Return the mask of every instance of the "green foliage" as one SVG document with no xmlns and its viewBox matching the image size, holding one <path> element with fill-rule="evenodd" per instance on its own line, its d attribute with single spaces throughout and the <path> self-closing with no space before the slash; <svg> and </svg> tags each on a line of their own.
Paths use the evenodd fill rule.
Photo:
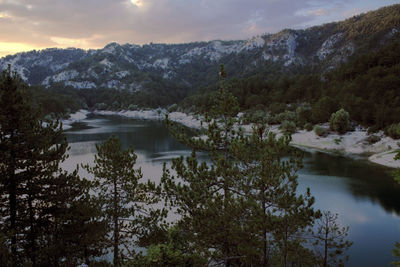
<svg viewBox="0 0 400 267">
<path fill-rule="evenodd" d="M 400 243 L 396 242 L 395 247 L 395 249 L 393 249 L 393 256 L 399 259 L 397 262 L 397 260 L 392 262 L 393 265 L 397 267 L 400 267 Z"/>
<path fill-rule="evenodd" d="M 275 119 L 276 123 L 277 123 L 283 124 L 284 121 L 289 121 L 294 122 L 296 119 L 296 114 L 293 112 L 287 110 L 287 111 L 281 113 L 276 115 L 274 119 Z"/>
<path fill-rule="evenodd" d="M 59 122 L 49 122 L 45 124 L 40 120 L 40 112 L 30 103 L 26 93 L 26 86 L 17 75 L 8 69 L 1 74 L 0 81 L 0 146 L 1 150 L 0 157 L 1 164 L 0 173 L 0 208 L 1 212 L 0 221 L 1 254 L 0 265 L 8 265 L 49 266 L 60 265 L 66 258 L 70 264 L 74 264 L 92 257 L 102 255 L 102 236 L 105 232 L 96 206 L 90 206 L 91 198 L 89 194 L 90 184 L 77 176 L 77 171 L 70 173 L 65 172 L 60 169 L 60 165 L 66 158 L 67 143 L 62 137 L 62 130 Z"/>
<path fill-rule="evenodd" d="M 329 121 L 330 127 L 330 129 L 339 133 L 342 134 L 346 133 L 348 131 L 350 123 L 350 116 L 348 112 L 343 109 L 341 109 L 334 113 L 332 114 Z"/>
<path fill-rule="evenodd" d="M 315 127 L 314 125 L 314 130 L 315 134 L 321 137 L 326 137 L 328 134 L 328 130 L 326 128 L 316 125 Z"/>
<path fill-rule="evenodd" d="M 64 88 L 56 86 L 48 89 L 44 88 L 40 86 L 32 86 L 27 89 L 30 98 L 33 105 L 41 110 L 41 117 L 51 113 L 53 118 L 61 118 L 66 116 L 70 113 L 73 113 L 83 108 L 87 108 L 86 102 L 83 98 L 78 95 L 78 91 L 71 88 Z"/>
<path fill-rule="evenodd" d="M 240 174 L 238 169 L 234 167 L 234 162 L 229 153 L 233 142 L 242 136 L 234 128 L 236 121 L 235 117 L 238 111 L 238 105 L 235 97 L 226 90 L 224 86 L 225 73 L 222 66 L 220 70 L 221 87 L 216 96 L 214 108 L 210 112 L 211 118 L 207 120 L 208 128 L 206 134 L 208 139 L 188 139 L 184 134 L 176 133 L 177 138 L 190 145 L 195 149 L 208 151 L 212 165 L 208 166 L 205 162 L 198 163 L 195 151 L 185 161 L 183 157 L 173 160 L 172 168 L 176 173 L 178 180 L 164 167 L 162 182 L 167 193 L 169 203 L 176 207 L 181 219 L 178 224 L 188 235 L 189 242 L 194 242 L 196 255 L 207 255 L 207 258 L 218 263 L 232 264 L 239 261 L 238 254 L 238 245 L 246 240 L 246 234 L 243 230 L 240 220 L 243 214 L 241 198 L 236 196 Z"/>
<path fill-rule="evenodd" d="M 307 123 L 304 125 L 304 129 L 306 129 L 308 131 L 312 131 L 313 129 L 313 125 L 311 123 Z"/>
<path fill-rule="evenodd" d="M 249 111 L 244 114 L 242 121 L 242 123 L 248 124 L 249 123 L 263 123 L 268 122 L 269 118 L 269 114 L 262 110 L 257 110 L 253 111 Z"/>
<path fill-rule="evenodd" d="M 299 106 L 296 110 L 296 124 L 300 126 L 302 126 L 306 124 L 307 122 L 311 121 L 311 108 L 303 106 Z"/>
<path fill-rule="evenodd" d="M 280 127 L 284 134 L 290 135 L 296 132 L 296 123 L 292 121 L 284 120 L 281 125 Z"/>
<path fill-rule="evenodd" d="M 206 265 L 207 261 L 203 258 L 198 255 L 192 254 L 190 249 L 190 245 L 183 232 L 177 227 L 172 227 L 168 230 L 167 239 L 165 243 L 154 244 L 150 245 L 146 252 L 146 255 L 140 255 L 132 262 L 131 266 L 151 267 L 154 266 L 202 266 Z"/>
<path fill-rule="evenodd" d="M 373 144 L 378 142 L 382 139 L 379 136 L 375 135 L 371 134 L 373 135 L 369 135 L 365 140 L 368 144 Z"/>
<path fill-rule="evenodd" d="M 388 127 L 385 131 L 385 133 L 389 136 L 394 139 L 400 139 L 400 123 L 396 123 L 398 124 L 393 124 Z"/>
<path fill-rule="evenodd" d="M 178 105 L 175 103 L 167 107 L 168 112 L 174 112 L 178 110 Z"/>
<path fill-rule="evenodd" d="M 288 266 L 296 263 L 300 264 L 313 259 L 304 256 L 309 251 L 303 245 L 306 241 L 300 236 L 318 215 L 311 207 L 314 201 L 309 191 L 300 196 L 296 193 L 297 185 L 296 172 L 301 165 L 301 159 L 289 146 L 290 138 L 286 136 L 277 140 L 274 134 L 266 132 L 263 125 L 254 129 L 252 136 L 248 137 L 243 136 L 242 131 L 235 127 L 238 107 L 235 97 L 225 89 L 223 68 L 220 69 L 221 87 L 215 100 L 215 104 L 206 123 L 205 138 L 189 138 L 171 126 L 175 135 L 194 149 L 190 157 L 174 159 L 172 165 L 176 177 L 164 166 L 162 181 L 166 192 L 169 204 L 175 207 L 181 218 L 176 224 L 186 235 L 188 241 L 196 255 L 201 255 L 209 261 L 219 265 L 231 266 L 248 265 L 265 265 L 268 261 L 280 266 Z M 196 154 L 197 150 L 208 151 L 210 163 L 199 163 Z M 288 161 L 282 159 L 288 152 L 291 156 Z"/>
<path fill-rule="evenodd" d="M 296 264 L 302 265 L 313 259 L 312 254 L 304 245 L 306 240 L 303 236 L 307 227 L 312 225 L 313 220 L 319 216 L 319 212 L 315 212 L 312 207 L 314 200 L 308 189 L 304 194 L 295 193 L 297 188 L 297 177 L 296 173 L 302 166 L 302 155 L 289 146 L 291 138 L 286 136 L 277 139 L 275 133 L 269 132 L 263 124 L 258 124 L 254 129 L 251 136 L 233 144 L 233 155 L 237 160 L 237 166 L 242 172 L 244 184 L 242 188 L 250 212 L 246 217 L 245 230 L 251 238 L 242 244 L 243 255 L 247 255 L 242 261 L 247 265 L 264 266 L 268 264 L 279 266 L 288 266 Z M 282 160 L 285 155 L 290 157 L 286 160 Z"/>
<path fill-rule="evenodd" d="M 132 148 L 127 150 L 122 150 L 121 143 L 116 137 L 112 136 L 105 142 L 101 145 L 96 145 L 97 153 L 95 156 L 93 167 L 88 165 L 83 166 L 88 172 L 94 175 L 95 186 L 94 189 L 108 225 L 108 229 L 112 232 L 112 236 L 107 238 L 106 248 L 112 247 L 113 253 L 113 263 L 115 267 L 121 265 L 127 254 L 131 252 L 132 247 L 128 246 L 140 242 L 139 238 L 148 236 L 150 225 L 154 227 L 158 226 L 159 219 L 165 216 L 165 212 L 151 208 L 151 204 L 156 204 L 159 200 L 160 188 L 155 186 L 154 182 L 141 183 L 142 175 L 141 170 L 134 168 L 137 157 Z M 126 247 L 122 251 L 120 247 Z"/>
<path fill-rule="evenodd" d="M 320 218 L 316 221 L 315 230 L 313 234 L 314 239 L 315 237 L 314 248 L 316 252 L 317 261 L 319 264 L 319 266 L 344 266 L 345 262 L 348 260 L 348 256 L 345 255 L 346 250 L 350 248 L 353 243 L 350 241 L 346 240 L 349 231 L 349 227 L 340 227 L 337 223 L 338 214 L 333 214 L 329 211 L 325 211 Z"/>
<path fill-rule="evenodd" d="M 134 104 L 130 104 L 128 107 L 128 110 L 137 110 L 138 108 L 138 106 Z"/>
<path fill-rule="evenodd" d="M 107 109 L 107 104 L 105 103 L 98 103 L 93 107 L 98 110 L 103 110 Z"/>
<path fill-rule="evenodd" d="M 328 121 L 332 113 L 337 110 L 337 102 L 332 98 L 328 96 L 324 96 L 314 103 L 312 107 L 312 121 L 315 123 L 320 123 Z"/>
</svg>

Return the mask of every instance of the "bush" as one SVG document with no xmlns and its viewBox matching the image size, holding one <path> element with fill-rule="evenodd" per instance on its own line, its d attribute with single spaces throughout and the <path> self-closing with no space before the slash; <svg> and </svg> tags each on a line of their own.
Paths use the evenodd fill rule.
<svg viewBox="0 0 400 267">
<path fill-rule="evenodd" d="M 128 107 L 129 110 L 137 110 L 138 108 L 138 106 L 134 104 L 130 104 Z"/>
<path fill-rule="evenodd" d="M 275 116 L 275 120 L 279 123 L 283 123 L 285 121 L 295 121 L 296 119 L 296 114 L 293 112 L 289 111 L 285 111 Z"/>
<path fill-rule="evenodd" d="M 371 135 L 369 136 L 364 140 L 369 144 L 373 144 L 380 141 L 382 139 L 379 136 L 375 135 Z"/>
<path fill-rule="evenodd" d="M 314 128 L 313 127 L 311 123 L 307 123 L 304 125 L 304 129 L 308 130 L 306 131 L 310 131 Z"/>
<path fill-rule="evenodd" d="M 280 127 L 282 130 L 284 134 L 286 134 L 290 135 L 296 132 L 296 126 L 295 122 L 286 120 L 284 121 L 283 121 Z"/>
<path fill-rule="evenodd" d="M 398 124 L 393 124 L 388 127 L 385 131 L 385 134 L 394 139 L 400 139 L 400 123 L 396 123 Z"/>
<path fill-rule="evenodd" d="M 243 115 L 243 123 L 269 123 L 268 118 L 268 114 L 262 110 L 257 110 L 253 111 L 247 112 Z"/>
<path fill-rule="evenodd" d="M 325 122 L 329 120 L 329 116 L 336 110 L 337 110 L 337 103 L 333 98 L 326 96 L 325 96 L 321 98 L 312 106 L 311 116 L 312 120 L 314 123 L 318 123 Z"/>
<path fill-rule="evenodd" d="M 167 111 L 170 112 L 174 112 L 178 110 L 178 105 L 175 103 L 167 107 Z"/>
<path fill-rule="evenodd" d="M 326 137 L 328 134 L 328 130 L 325 128 L 319 126 L 315 126 L 314 129 L 315 134 L 322 137 Z"/>
<path fill-rule="evenodd" d="M 329 121 L 330 127 L 330 129 L 339 133 L 342 134 L 346 133 L 349 129 L 350 123 L 350 117 L 348 112 L 343 109 L 341 109 L 335 113 L 332 114 Z"/>
<path fill-rule="evenodd" d="M 302 106 L 299 106 L 296 110 L 296 121 L 297 125 L 303 125 L 307 122 L 311 120 L 311 108 Z"/>
<path fill-rule="evenodd" d="M 116 110 L 120 108 L 121 106 L 119 102 L 118 101 L 114 101 L 112 104 L 111 108 L 114 110 Z"/>
<path fill-rule="evenodd" d="M 100 110 L 106 110 L 107 108 L 107 104 L 103 103 L 97 103 L 94 107 L 95 109 Z"/>
</svg>

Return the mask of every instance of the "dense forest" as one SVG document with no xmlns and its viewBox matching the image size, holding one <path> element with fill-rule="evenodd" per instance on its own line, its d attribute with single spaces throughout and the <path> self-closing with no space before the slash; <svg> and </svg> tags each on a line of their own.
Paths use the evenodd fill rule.
<svg viewBox="0 0 400 267">
<path fill-rule="evenodd" d="M 244 113 L 245 122 L 256 122 L 262 120 L 270 124 L 283 123 L 283 121 L 290 121 L 300 128 L 307 128 L 315 124 L 329 121 L 331 114 L 341 109 L 348 112 L 353 123 L 367 127 L 373 132 L 379 130 L 385 130 L 387 134 L 398 139 L 400 135 L 400 96 L 399 92 L 400 84 L 400 42 L 398 41 L 377 50 L 356 56 L 345 63 L 330 71 L 322 73 L 306 70 L 301 74 L 277 74 L 273 75 L 263 72 L 244 78 L 231 78 L 227 83 L 227 87 L 238 100 L 240 111 Z M 42 107 L 43 114 L 51 114 L 51 117 L 62 117 L 81 108 L 118 110 L 165 107 L 171 111 L 180 110 L 186 112 L 204 113 L 209 110 L 216 92 L 217 84 L 208 86 L 191 93 L 186 90 L 170 84 L 162 88 L 133 93 L 124 90 L 108 89 L 78 89 L 59 87 L 52 87 L 48 89 L 37 86 L 30 86 L 29 91 L 36 105 Z"/>
</svg>

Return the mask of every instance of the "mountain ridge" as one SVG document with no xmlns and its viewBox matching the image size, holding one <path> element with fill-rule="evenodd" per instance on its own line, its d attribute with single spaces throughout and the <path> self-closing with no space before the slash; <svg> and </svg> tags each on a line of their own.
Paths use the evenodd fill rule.
<svg viewBox="0 0 400 267">
<path fill-rule="evenodd" d="M 25 52 L 0 58 L 0 69 L 5 69 L 9 65 L 28 83 L 32 85 L 73 87 L 79 89 L 109 88 L 133 92 L 151 90 L 162 86 L 167 82 L 193 89 L 213 83 L 218 79 L 215 74 L 219 64 L 224 64 L 232 77 L 241 76 L 267 69 L 270 73 L 303 71 L 313 68 L 323 72 L 336 67 L 353 55 L 369 49 L 376 49 L 399 38 L 400 27 L 400 4 L 386 7 L 350 18 L 340 22 L 334 22 L 301 30 L 286 29 L 274 34 L 266 34 L 255 36 L 246 40 L 196 42 L 177 44 L 146 44 L 142 45 L 110 43 L 103 48 L 86 50 L 74 48 L 61 49 L 55 48 Z"/>
</svg>

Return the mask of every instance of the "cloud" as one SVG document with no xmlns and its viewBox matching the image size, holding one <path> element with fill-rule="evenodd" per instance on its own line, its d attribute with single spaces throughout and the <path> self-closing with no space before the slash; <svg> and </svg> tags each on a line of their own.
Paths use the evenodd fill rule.
<svg viewBox="0 0 400 267">
<path fill-rule="evenodd" d="M 303 27 L 338 14 L 345 12 L 348 5 L 360 1 L 342 0 L 338 1 L 326 0 L 212 0 L 65 0 L 0 0 L 0 40 L 12 43 L 19 43 L 37 47 L 58 47 L 74 46 L 84 48 L 99 48 L 113 41 L 121 43 L 132 43 L 141 44 L 151 42 L 171 43 L 220 39 L 244 39 L 267 32 L 272 33 L 287 28 Z"/>
</svg>

